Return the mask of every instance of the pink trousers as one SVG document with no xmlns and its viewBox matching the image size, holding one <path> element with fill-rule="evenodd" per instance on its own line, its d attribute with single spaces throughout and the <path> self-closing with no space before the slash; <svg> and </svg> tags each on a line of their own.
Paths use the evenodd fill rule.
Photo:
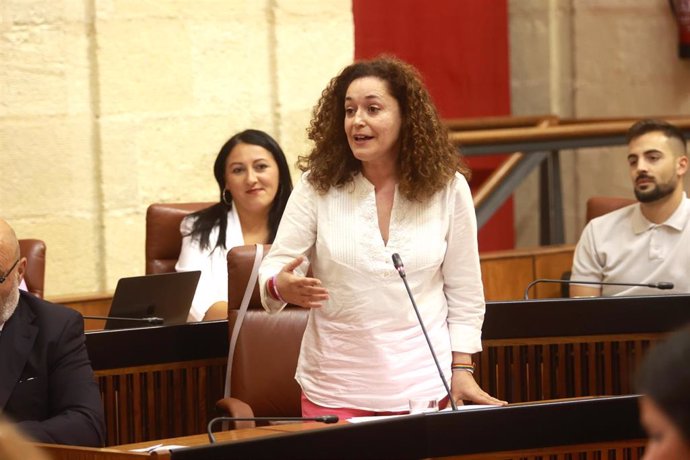
<svg viewBox="0 0 690 460">
<path fill-rule="evenodd" d="M 317 405 L 306 398 L 303 392 L 301 395 L 301 403 L 302 417 L 316 417 L 326 415 L 337 415 L 341 421 L 351 418 L 356 417 L 379 416 L 407 414 L 410 411 L 392 412 L 379 412 L 364 410 L 349 408 L 330 408 Z M 445 407 L 448 399 L 446 396 L 439 404 L 441 408 Z"/>
</svg>

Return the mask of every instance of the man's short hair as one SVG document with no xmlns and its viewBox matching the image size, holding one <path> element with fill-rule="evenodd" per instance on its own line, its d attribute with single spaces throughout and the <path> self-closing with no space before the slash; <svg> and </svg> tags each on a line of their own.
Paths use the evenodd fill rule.
<svg viewBox="0 0 690 460">
<path fill-rule="evenodd" d="M 627 135 L 627 142 L 629 143 L 635 139 L 645 134 L 652 132 L 660 132 L 668 138 L 673 138 L 678 140 L 683 147 L 683 154 L 687 154 L 686 141 L 684 136 L 681 130 L 675 126 L 665 121 L 656 119 L 643 119 L 634 123 L 629 129 Z"/>
</svg>

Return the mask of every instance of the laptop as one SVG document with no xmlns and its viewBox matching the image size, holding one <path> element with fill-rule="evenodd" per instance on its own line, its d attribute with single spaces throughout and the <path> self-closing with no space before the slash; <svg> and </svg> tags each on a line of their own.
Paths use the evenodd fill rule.
<svg viewBox="0 0 690 460">
<path fill-rule="evenodd" d="M 123 278 L 119 280 L 114 294 L 109 314 L 104 329 L 115 329 L 144 327 L 161 324 L 160 317 L 163 325 L 173 325 L 186 323 L 201 271 L 188 271 L 146 275 Z M 137 320 L 142 318 L 149 318 L 150 320 Z"/>
</svg>

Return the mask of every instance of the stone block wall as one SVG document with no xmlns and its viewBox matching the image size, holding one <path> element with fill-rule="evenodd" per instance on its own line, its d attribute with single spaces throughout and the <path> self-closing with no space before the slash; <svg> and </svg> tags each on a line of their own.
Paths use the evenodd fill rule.
<svg viewBox="0 0 690 460">
<path fill-rule="evenodd" d="M 46 296 L 113 290 L 119 277 L 144 274 L 145 210 L 153 202 L 213 201 L 218 196 L 211 166 L 220 147 L 235 132 L 251 127 L 268 131 L 281 143 L 291 163 L 310 149 L 305 132 L 313 106 L 330 78 L 352 61 L 354 53 L 352 14 L 350 0 L 211 0 L 189 1 L 167 0 L 0 0 L 0 154 L 3 163 L 0 185 L 0 215 L 13 225 L 20 237 L 45 239 L 47 246 Z"/>
<path fill-rule="evenodd" d="M 690 115 L 690 61 L 677 56 L 677 28 L 667 0 L 510 0 L 512 114 L 523 115 L 552 113 L 564 117 L 630 117 Z M 633 197 L 624 147 L 562 151 L 561 156 L 564 198 L 566 242 L 576 242 L 584 225 L 586 199 L 593 195 L 612 195 Z M 538 246 L 538 218 L 533 210 L 538 209 L 538 183 L 536 173 L 515 193 L 517 246 Z"/>
</svg>

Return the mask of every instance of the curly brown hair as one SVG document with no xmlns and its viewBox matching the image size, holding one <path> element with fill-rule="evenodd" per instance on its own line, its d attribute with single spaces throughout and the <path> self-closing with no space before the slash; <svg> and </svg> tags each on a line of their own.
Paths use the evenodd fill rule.
<svg viewBox="0 0 690 460">
<path fill-rule="evenodd" d="M 362 170 L 361 161 L 355 158 L 349 146 L 344 126 L 346 91 L 354 80 L 365 77 L 376 77 L 386 82 L 389 92 L 398 102 L 401 115 L 400 152 L 398 156 L 399 192 L 409 200 L 423 202 L 447 185 L 457 170 L 469 180 L 470 172 L 455 146 L 450 142 L 446 128 L 442 123 L 418 72 L 414 67 L 396 58 L 389 56 L 382 56 L 375 59 L 357 62 L 350 65 L 330 81 L 313 110 L 313 115 L 307 133 L 315 145 L 309 156 L 299 156 L 298 167 L 304 172 L 309 170 L 308 181 L 318 191 L 324 193 L 332 187 L 341 187 L 352 181 L 354 176 Z"/>
</svg>

